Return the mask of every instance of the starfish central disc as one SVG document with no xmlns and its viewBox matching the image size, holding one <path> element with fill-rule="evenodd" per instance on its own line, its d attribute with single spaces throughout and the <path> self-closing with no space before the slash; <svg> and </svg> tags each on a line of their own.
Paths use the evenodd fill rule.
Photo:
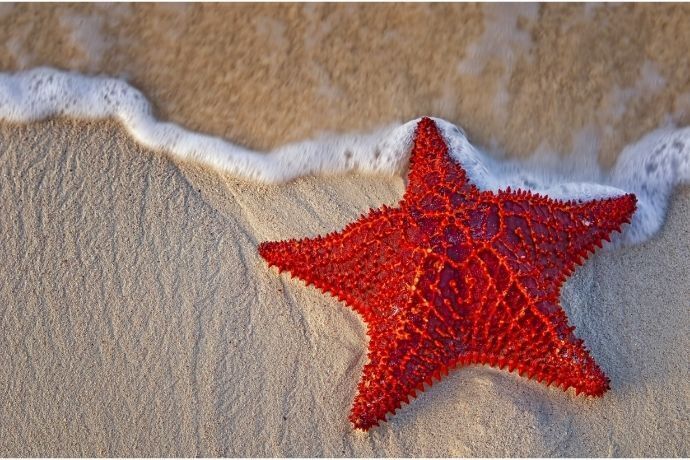
<svg viewBox="0 0 690 460">
<path fill-rule="evenodd" d="M 483 192 L 469 182 L 466 171 L 449 156 L 447 145 L 433 120 L 424 117 L 416 128 L 407 189 L 398 207 L 373 210 L 339 232 L 316 238 L 262 243 L 258 251 L 269 264 L 337 297 L 362 316 L 370 338 L 368 357 L 349 418 L 356 428 L 368 430 L 415 395 L 455 366 L 477 363 L 516 370 L 522 375 L 596 397 L 608 390 L 608 380 L 569 325 L 559 301 L 561 283 L 586 256 L 631 218 L 637 204 L 634 195 L 584 202 L 560 201 L 524 191 Z"/>
</svg>

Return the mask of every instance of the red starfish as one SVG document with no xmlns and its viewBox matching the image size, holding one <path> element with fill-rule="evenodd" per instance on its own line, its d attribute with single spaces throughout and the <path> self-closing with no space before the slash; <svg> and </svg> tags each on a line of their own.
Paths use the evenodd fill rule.
<svg viewBox="0 0 690 460">
<path fill-rule="evenodd" d="M 448 149 L 434 122 L 426 117 L 418 123 L 410 161 L 409 184 L 399 207 L 374 210 L 339 232 L 311 239 L 261 243 L 258 251 L 267 262 L 339 298 L 360 314 L 368 326 L 369 352 L 350 417 L 355 427 L 366 431 L 430 384 L 456 366 L 478 363 L 513 370 L 537 380 L 597 397 L 609 389 L 608 379 L 589 354 L 581 340 L 575 337 L 559 302 L 560 286 L 577 265 L 624 223 L 628 223 L 637 206 L 634 194 L 587 202 L 559 201 L 525 191 L 481 191 L 469 183 L 465 170 L 448 156 Z"/>
</svg>

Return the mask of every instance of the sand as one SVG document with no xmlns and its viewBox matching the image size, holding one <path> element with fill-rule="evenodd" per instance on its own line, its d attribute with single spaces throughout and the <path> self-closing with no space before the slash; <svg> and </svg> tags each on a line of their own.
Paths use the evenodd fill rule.
<svg viewBox="0 0 690 460">
<path fill-rule="evenodd" d="M 365 456 L 380 455 L 689 456 L 688 375 L 690 272 L 690 188 L 676 191 L 665 226 L 655 238 L 642 245 L 595 254 L 564 287 L 563 304 L 577 330 L 612 381 L 612 390 L 600 399 L 579 398 L 508 373 L 481 367 L 462 368 L 433 386 L 384 425 L 368 433 L 353 431 L 346 418 L 366 354 L 365 328 L 356 315 L 335 300 L 267 268 L 255 252 L 258 241 L 314 235 L 338 229 L 370 207 L 395 203 L 403 193 L 403 178 L 358 176 L 305 178 L 277 187 L 240 181 L 139 147 L 117 123 L 58 119 L 25 125 L 0 124 L 0 252 L 6 259 L 0 270 L 0 455 L 173 456 L 294 455 Z M 331 130 L 366 129 L 423 114 L 440 115 L 464 126 L 472 140 L 517 157 L 538 150 L 579 153 L 593 148 L 606 164 L 627 143 L 667 120 L 687 125 L 690 88 L 686 42 L 690 9 L 683 5 L 564 6 L 526 7 L 508 13 L 481 6 L 236 5 L 171 7 L 71 5 L 24 5 L 0 8 L 0 66 L 3 71 L 42 65 L 125 76 L 149 96 L 160 117 L 261 149 Z M 504 27 L 505 35 L 484 34 L 492 25 Z"/>
</svg>

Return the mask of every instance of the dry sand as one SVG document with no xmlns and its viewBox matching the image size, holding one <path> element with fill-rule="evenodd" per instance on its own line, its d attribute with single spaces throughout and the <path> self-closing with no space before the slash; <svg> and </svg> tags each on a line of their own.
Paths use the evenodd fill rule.
<svg viewBox="0 0 690 460">
<path fill-rule="evenodd" d="M 485 455 L 690 455 L 688 374 L 690 273 L 690 188 L 676 192 L 663 230 L 649 243 L 613 252 L 599 252 L 565 285 L 563 303 L 579 333 L 612 380 L 612 389 L 601 400 L 577 397 L 510 374 L 483 367 L 462 368 L 435 385 L 381 427 L 366 434 L 352 430 L 346 418 L 365 358 L 365 329 L 357 317 L 338 302 L 266 268 L 255 251 L 260 240 L 319 234 L 339 228 L 368 208 L 397 202 L 404 189 L 401 178 L 373 177 L 305 178 L 283 186 L 263 186 L 235 180 L 140 148 L 116 123 L 54 120 L 23 126 L 0 123 L 0 254 L 6 256 L 0 270 L 0 455 Z M 440 115 L 466 127 L 471 139 L 517 156 L 541 149 L 559 151 L 595 149 L 609 163 L 623 145 L 666 120 L 689 124 L 690 88 L 688 54 L 690 7 L 674 5 L 488 7 L 473 5 L 264 5 L 178 6 L 2 5 L 0 9 L 0 66 L 3 71 L 45 65 L 125 76 L 153 100 L 160 116 L 258 148 L 270 147 L 326 130 L 364 129 L 422 114 Z"/>
</svg>

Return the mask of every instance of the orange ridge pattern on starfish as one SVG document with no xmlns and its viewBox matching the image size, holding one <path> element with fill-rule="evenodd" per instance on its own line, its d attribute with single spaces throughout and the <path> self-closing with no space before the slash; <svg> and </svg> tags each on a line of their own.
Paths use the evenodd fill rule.
<svg viewBox="0 0 690 460">
<path fill-rule="evenodd" d="M 504 368 L 536 380 L 595 397 L 609 389 L 609 381 L 570 326 L 559 301 L 561 284 L 586 257 L 624 223 L 629 223 L 637 203 L 634 195 L 583 202 L 556 200 L 527 191 L 482 191 L 469 182 L 466 171 L 449 156 L 448 148 L 433 120 L 424 117 L 417 126 L 410 162 L 409 181 L 404 197 L 396 208 L 384 207 L 371 211 L 341 231 L 315 238 L 261 243 L 259 253 L 270 264 L 338 298 L 362 316 L 370 339 L 368 357 L 349 418 L 355 427 L 367 431 L 399 408 L 454 367 L 477 363 Z"/>
</svg>

